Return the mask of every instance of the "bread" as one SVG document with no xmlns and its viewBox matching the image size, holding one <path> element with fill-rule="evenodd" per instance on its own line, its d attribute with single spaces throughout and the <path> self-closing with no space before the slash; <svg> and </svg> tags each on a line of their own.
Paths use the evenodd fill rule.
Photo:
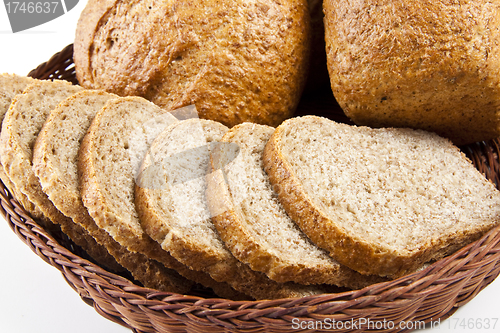
<svg viewBox="0 0 500 333">
<path fill-rule="evenodd" d="M 39 181 L 42 189 L 49 199 L 63 214 L 72 218 L 87 229 L 91 229 L 94 221 L 87 219 L 87 213 L 81 202 L 81 195 L 78 184 L 77 159 L 80 143 L 86 133 L 89 126 L 96 113 L 103 108 L 107 101 L 119 97 L 101 91 L 83 90 L 72 95 L 59 103 L 46 119 L 36 139 L 33 150 L 33 170 Z"/>
<path fill-rule="evenodd" d="M 28 77 L 15 74 L 4 73 L 0 75 L 0 119 L 3 120 L 4 116 L 11 104 L 13 98 L 18 94 L 22 93 L 25 88 L 31 83 L 35 82 L 35 79 Z"/>
<path fill-rule="evenodd" d="M 411 127 L 432 131 L 449 138 L 458 145 L 500 137 L 500 115 L 499 111 L 500 89 L 500 35 L 497 2 L 467 0 L 457 4 L 451 1 L 426 1 L 420 0 L 411 2 L 362 0 L 347 5 L 343 1 L 325 0 L 324 5 L 328 65 L 333 93 L 346 114 L 357 124 L 373 127 Z"/>
<path fill-rule="evenodd" d="M 90 214 L 94 219 L 98 226 L 105 230 L 118 242 L 132 251 L 141 252 L 149 252 L 148 247 L 154 244 L 143 232 L 137 218 L 133 200 L 135 175 L 143 156 L 157 133 L 177 120 L 169 113 L 140 97 L 126 97 L 110 101 L 105 107 L 98 112 L 82 142 L 78 158 L 78 166 L 82 199 Z M 151 133 L 149 138 L 145 136 L 146 128 L 154 129 L 156 133 Z"/>
<path fill-rule="evenodd" d="M 290 216 L 310 238 L 316 244 L 330 252 L 331 256 L 341 263 L 361 273 L 395 277 L 414 271 L 428 261 L 436 260 L 479 238 L 482 234 L 500 223 L 500 193 L 493 184 L 485 179 L 459 149 L 448 140 L 429 132 L 419 130 L 387 128 L 377 129 L 340 124 L 320 117 L 309 116 L 286 121 L 275 130 L 264 151 L 264 167 L 278 193 L 280 201 Z"/>
<path fill-rule="evenodd" d="M 226 297 L 240 297 L 226 285 L 217 283 L 208 276 L 191 270 L 176 260 L 145 233 L 140 225 L 134 201 L 134 187 L 136 175 L 143 157 L 156 135 L 170 124 L 174 123 L 178 120 L 167 111 L 140 97 L 125 97 L 109 101 L 95 116 L 81 144 L 78 157 L 78 171 L 82 200 L 90 215 L 98 226 L 109 233 L 115 241 L 132 252 L 136 252 L 155 260 L 176 271 L 187 278 L 212 288 L 219 295 Z"/>
<path fill-rule="evenodd" d="M 33 156 L 33 169 L 40 182 L 43 190 L 58 210 L 88 231 L 88 233 L 112 255 L 118 263 L 130 272 L 134 278 L 146 287 L 172 292 L 187 293 L 192 286 L 192 282 L 179 276 L 175 271 L 166 268 L 158 262 L 149 259 L 142 254 L 130 252 L 115 241 L 105 230 L 98 228 L 94 221 L 88 213 L 82 202 L 77 173 L 77 157 L 80 144 L 94 116 L 104 106 L 107 101 L 119 97 L 99 91 L 84 90 L 73 95 L 62 102 L 53 110 L 44 124 L 36 140 Z"/>
<path fill-rule="evenodd" d="M 4 117 L 10 106 L 15 95 L 19 94 L 31 83 L 35 80 L 31 78 L 14 74 L 5 73 L 0 75 L 0 123 L 2 122 Z M 43 214 L 28 200 L 26 196 L 17 190 L 5 173 L 2 166 L 0 164 L 0 178 L 7 189 L 8 189 L 27 211 L 33 212 L 35 217 L 41 217 Z"/>
<path fill-rule="evenodd" d="M 144 230 L 166 250 L 183 263 L 196 270 L 209 273 L 216 281 L 226 282 L 234 288 L 257 299 L 305 296 L 325 291 L 319 288 L 302 286 L 294 284 L 280 284 L 268 279 L 264 274 L 253 271 L 246 265 L 241 263 L 228 251 L 210 220 L 210 214 L 205 197 L 206 185 L 205 177 L 209 166 L 209 152 L 211 144 L 217 142 L 228 129 L 219 123 L 209 120 L 187 119 L 169 127 L 156 138 L 144 160 L 136 189 L 136 205 Z"/>
<path fill-rule="evenodd" d="M 195 119 L 181 121 L 175 126 L 170 127 L 157 137 L 144 159 L 138 179 L 136 190 L 136 205 L 143 229 L 168 252 L 185 264 L 196 270 L 200 270 L 204 267 L 213 266 L 211 274 L 214 279 L 221 280 L 220 275 L 225 275 L 228 258 L 232 256 L 226 251 L 222 242 L 218 239 L 215 229 L 209 220 L 208 210 L 206 206 L 204 189 L 206 169 L 208 165 L 209 148 L 207 144 L 220 140 L 228 128 L 217 122 Z M 224 273 L 214 273 L 217 269 Z"/>
<path fill-rule="evenodd" d="M 19 191 L 26 195 L 28 199 L 40 208 L 46 217 L 53 221 L 58 219 L 60 213 L 55 209 L 41 189 L 39 182 L 32 169 L 32 150 L 37 136 L 47 117 L 59 102 L 82 89 L 81 87 L 73 86 L 67 81 L 36 81 L 28 86 L 21 95 L 17 95 L 3 121 L 0 142 L 0 155 L 5 172 Z"/>
<path fill-rule="evenodd" d="M 292 115 L 296 108 L 305 83 L 309 58 L 309 18 L 307 0 L 286 0 L 278 2 L 267 0 L 257 2 L 204 0 L 191 2 L 181 2 L 172 0 L 154 3 L 148 1 L 120 2 L 92 0 L 88 2 L 78 22 L 74 46 L 74 55 L 76 75 L 81 85 L 88 88 L 102 89 L 122 96 L 135 95 L 142 96 L 160 106 L 169 109 L 195 104 L 201 118 L 217 120 L 228 126 L 247 121 L 275 125 Z"/>
<path fill-rule="evenodd" d="M 33 147 L 38 134 L 51 111 L 63 100 L 82 89 L 65 81 L 37 81 L 29 85 L 23 92 L 15 97 L 2 123 L 2 129 L 0 137 L 0 156 L 4 171 L 15 187 L 17 192 L 23 193 L 36 208 L 28 212 L 37 217 L 38 208 L 43 214 L 43 219 L 50 227 L 50 222 L 59 225 L 62 231 L 87 252 L 96 261 L 114 270 L 123 270 L 103 247 L 98 245 L 92 237 L 81 227 L 75 224 L 55 207 L 44 192 L 32 168 Z"/>
<path fill-rule="evenodd" d="M 340 264 L 328 256 L 327 252 L 315 246 L 288 216 L 279 202 L 262 165 L 262 154 L 268 140 L 274 131 L 272 127 L 249 123 L 245 123 L 234 127 L 222 137 L 221 144 L 211 152 L 211 171 L 208 183 L 207 197 L 213 222 L 221 238 L 227 247 L 237 259 L 247 264 L 254 270 L 263 272 L 272 279 L 279 282 L 291 281 L 303 284 L 330 284 L 357 289 L 383 280 L 370 276 L 364 276 Z"/>
</svg>

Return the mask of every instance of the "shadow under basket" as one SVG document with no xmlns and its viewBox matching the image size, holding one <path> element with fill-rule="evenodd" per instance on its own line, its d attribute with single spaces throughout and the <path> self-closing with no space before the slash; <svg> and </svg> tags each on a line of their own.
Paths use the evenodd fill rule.
<svg viewBox="0 0 500 333">
<path fill-rule="evenodd" d="M 108 271 L 95 264 L 79 251 L 64 235 L 44 230 L 41 223 L 31 217 L 0 183 L 1 197 L 1 212 L 12 229 L 37 255 L 60 271 L 70 285 L 86 303 L 94 307 L 97 312 L 106 318 L 138 332 L 292 332 L 301 331 L 305 328 L 319 328 L 317 322 L 337 322 L 336 332 L 352 331 L 346 322 L 391 322 L 396 324 L 379 327 L 358 325 L 356 332 L 374 331 L 383 332 L 400 332 L 398 322 L 426 323 L 450 317 L 460 305 L 464 305 L 497 277 L 500 271 L 500 227 L 491 230 L 480 239 L 421 271 L 393 281 L 372 285 L 363 289 L 298 298 L 256 301 L 235 301 L 218 298 L 214 295 L 183 295 L 144 288 L 126 277 Z M 498 139 L 460 147 L 482 173 L 499 187 L 500 167 L 500 144 Z M 64 79 L 77 84 L 72 57 L 73 49 L 71 44 L 28 75 L 41 79 Z M 347 121 L 328 88 L 325 92 L 303 97 L 297 113 L 322 115 L 338 121 Z M 325 326 L 323 331 L 332 331 Z M 312 326 L 306 325 L 311 320 Z"/>
</svg>

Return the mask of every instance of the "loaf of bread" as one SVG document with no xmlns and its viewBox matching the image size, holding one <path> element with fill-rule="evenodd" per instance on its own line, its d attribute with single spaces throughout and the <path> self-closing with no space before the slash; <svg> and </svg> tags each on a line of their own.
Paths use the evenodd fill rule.
<svg viewBox="0 0 500 333">
<path fill-rule="evenodd" d="M 373 127 L 410 127 L 432 131 L 449 138 L 458 145 L 500 137 L 500 29 L 497 2 L 478 0 L 461 1 L 459 5 L 453 1 L 436 1 L 418 0 L 410 2 L 398 1 L 363 0 L 348 3 L 344 1 L 324 0 L 324 7 L 328 65 L 333 93 L 346 114 L 357 124 Z"/>
<path fill-rule="evenodd" d="M 330 252 L 331 256 L 341 263 L 361 273 L 395 277 L 414 271 L 429 261 L 438 259 L 477 239 L 488 230 L 500 223 L 500 192 L 472 164 L 459 149 L 448 140 L 431 133 L 420 130 L 387 128 L 377 129 L 340 124 L 324 118 L 310 116 L 287 120 L 275 130 L 264 151 L 264 166 L 281 202 L 289 215 L 316 244 Z"/>
<path fill-rule="evenodd" d="M 247 265 L 238 261 L 225 246 L 211 221 L 205 192 L 207 188 L 205 177 L 208 169 L 211 146 L 221 139 L 228 128 L 214 121 L 195 119 L 188 119 L 173 125 L 168 128 L 156 138 L 144 159 L 136 189 L 136 205 L 144 230 L 166 250 L 183 263 L 196 270 L 210 274 L 217 281 L 226 282 L 234 288 L 257 299 L 305 296 L 325 292 L 321 288 L 313 286 L 309 287 L 291 283 L 281 284 L 267 278 L 265 274 L 251 270 Z"/>
<path fill-rule="evenodd" d="M 287 282 L 291 281 L 307 285 L 324 283 L 355 289 L 360 288 L 383 280 L 372 276 L 364 276 L 340 264 L 328 256 L 327 252 L 315 246 L 288 216 L 279 202 L 271 184 L 263 168 L 262 155 L 265 145 L 274 131 L 272 127 L 250 123 L 244 123 L 234 127 L 222 138 L 221 143 L 211 152 L 211 171 L 207 178 L 208 182 L 207 197 L 213 222 L 221 238 L 227 247 L 237 259 L 247 264 L 254 270 L 266 273 L 270 278 L 279 282 Z"/>
<path fill-rule="evenodd" d="M 90 0 L 82 13 L 78 23 L 74 45 L 74 60 L 78 80 L 83 87 L 101 89 L 123 96 L 135 95 L 142 96 L 160 106 L 169 109 L 195 104 L 201 118 L 214 119 L 230 127 L 246 120 L 275 126 L 292 115 L 297 106 L 305 83 L 309 61 L 309 24 L 308 5 L 306 0 L 294 0 L 249 2 L 244 0 L 221 1 L 205 0 L 186 2 L 172 0 L 153 3 L 149 1 L 122 2 Z"/>
</svg>

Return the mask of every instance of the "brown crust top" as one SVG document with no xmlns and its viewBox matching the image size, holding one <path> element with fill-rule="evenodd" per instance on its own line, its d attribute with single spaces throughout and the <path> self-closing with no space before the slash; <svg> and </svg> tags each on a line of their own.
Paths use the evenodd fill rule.
<svg viewBox="0 0 500 333">
<path fill-rule="evenodd" d="M 77 28 L 74 57 L 78 81 L 85 87 L 103 89 L 121 96 L 138 95 L 168 109 L 195 104 L 202 118 L 217 120 L 228 126 L 247 121 L 276 125 L 294 113 L 304 86 L 309 58 L 309 18 L 307 0 L 266 1 L 253 2 L 241 1 L 210 1 L 206 0 L 191 2 L 165 1 L 153 9 L 148 1 L 109 1 L 102 3 L 90 0 L 82 15 Z"/>
<path fill-rule="evenodd" d="M 429 130 L 450 138 L 458 145 L 499 137 L 500 133 L 499 99 L 500 95 L 500 47 L 498 41 L 500 37 L 500 18 L 498 2 L 469 0 L 463 1 L 458 5 L 452 1 L 419 0 L 410 3 L 399 1 L 366 0 L 353 2 L 347 6 L 341 1 L 326 0 L 324 4 L 328 64 L 332 89 L 337 100 L 349 117 L 357 124 L 375 127 L 409 127 Z"/>
</svg>

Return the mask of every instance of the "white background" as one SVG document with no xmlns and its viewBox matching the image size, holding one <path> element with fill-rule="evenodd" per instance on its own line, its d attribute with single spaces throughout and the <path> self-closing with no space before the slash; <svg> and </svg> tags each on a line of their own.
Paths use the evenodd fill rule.
<svg viewBox="0 0 500 333">
<path fill-rule="evenodd" d="M 131 331 L 101 317 L 94 309 L 81 301 L 77 293 L 72 290 L 55 268 L 47 264 L 29 249 L 10 229 L 5 221 L 0 218 L 0 332 L 17 333 L 64 333 L 71 332 L 76 333 L 91 332 L 122 333 Z M 75 29 L 78 18 L 87 1 L 81 1 L 76 7 L 65 15 L 50 22 L 23 32 L 12 34 L 4 5 L 0 3 L 0 73 L 6 72 L 24 75 L 48 59 L 56 52 L 73 42 Z M 423 330 L 428 332 L 500 332 L 500 322 L 497 322 L 496 329 L 463 329 L 459 323 L 471 320 L 483 320 L 487 318 L 500 318 L 500 310 L 498 304 L 500 297 L 500 279 L 497 279 L 470 302 L 457 311 L 452 318 L 445 321 L 438 328 Z"/>
</svg>

